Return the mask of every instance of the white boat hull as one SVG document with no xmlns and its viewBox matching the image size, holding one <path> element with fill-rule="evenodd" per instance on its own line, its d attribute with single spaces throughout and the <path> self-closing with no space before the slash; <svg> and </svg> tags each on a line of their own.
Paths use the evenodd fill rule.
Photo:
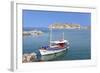
<svg viewBox="0 0 100 73">
<path fill-rule="evenodd" d="M 53 50 L 40 50 L 42 49 L 39 50 L 42 56 L 43 55 L 47 55 L 56 53 L 61 52 L 67 49 L 65 47 L 65 49 Z"/>
<path fill-rule="evenodd" d="M 68 49 L 66 48 L 64 49 L 52 51 L 45 51 L 45 52 L 40 50 L 41 56 L 41 60 L 46 60 L 44 61 L 48 60 L 51 60 L 55 58 L 64 54 L 64 52 Z"/>
</svg>

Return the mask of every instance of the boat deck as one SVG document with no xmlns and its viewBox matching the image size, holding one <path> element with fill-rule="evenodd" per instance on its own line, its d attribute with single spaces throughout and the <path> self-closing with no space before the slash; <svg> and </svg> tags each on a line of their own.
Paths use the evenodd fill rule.
<svg viewBox="0 0 100 73">
<path fill-rule="evenodd" d="M 61 48 L 55 47 L 44 46 L 46 47 L 42 47 L 41 49 L 46 50 L 52 50 L 50 51 L 55 50 L 60 50 L 65 48 L 66 47 Z"/>
</svg>

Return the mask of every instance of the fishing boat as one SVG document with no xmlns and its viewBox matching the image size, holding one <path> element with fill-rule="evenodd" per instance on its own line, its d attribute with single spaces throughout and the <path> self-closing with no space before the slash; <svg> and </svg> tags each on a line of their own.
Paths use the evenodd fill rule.
<svg viewBox="0 0 100 73">
<path fill-rule="evenodd" d="M 64 37 L 64 31 L 62 34 L 63 37 L 61 39 L 54 41 L 52 39 L 52 30 L 51 28 L 50 35 L 50 44 L 46 46 L 42 46 L 39 50 L 40 53 L 42 57 L 41 59 L 44 60 L 51 60 L 61 55 L 69 48 L 69 44 L 68 40 L 65 40 Z"/>
</svg>

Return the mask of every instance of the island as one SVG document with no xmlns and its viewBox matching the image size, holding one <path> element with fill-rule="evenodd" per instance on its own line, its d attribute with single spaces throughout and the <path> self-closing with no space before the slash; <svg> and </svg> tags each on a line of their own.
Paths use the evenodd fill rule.
<svg viewBox="0 0 100 73">
<path fill-rule="evenodd" d="M 70 24 L 66 23 L 66 24 L 57 23 L 55 24 L 48 25 L 50 26 L 47 28 L 58 29 L 90 29 L 90 26 L 82 26 L 79 24 Z"/>
<path fill-rule="evenodd" d="M 43 34 L 43 32 L 39 30 L 34 30 L 30 31 L 24 31 L 23 33 L 24 37 L 26 35 L 27 36 L 31 35 L 34 36 L 38 36 Z"/>
</svg>

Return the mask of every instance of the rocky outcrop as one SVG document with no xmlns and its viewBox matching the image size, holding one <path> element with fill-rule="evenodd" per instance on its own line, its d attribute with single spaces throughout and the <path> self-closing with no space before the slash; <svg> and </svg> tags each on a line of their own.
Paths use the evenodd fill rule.
<svg viewBox="0 0 100 73">
<path fill-rule="evenodd" d="M 22 62 L 25 63 L 29 62 L 33 62 L 37 60 L 37 56 L 36 53 L 32 52 L 34 53 L 26 54 L 25 53 L 22 57 Z"/>
</svg>

